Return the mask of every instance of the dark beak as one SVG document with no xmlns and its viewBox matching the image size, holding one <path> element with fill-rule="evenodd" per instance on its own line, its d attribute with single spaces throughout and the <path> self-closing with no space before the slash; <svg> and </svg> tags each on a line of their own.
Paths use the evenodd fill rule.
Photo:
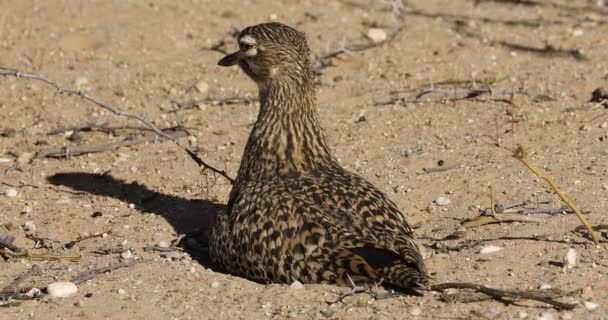
<svg viewBox="0 0 608 320">
<path fill-rule="evenodd" d="M 239 62 L 240 58 L 240 50 L 235 52 L 227 55 L 222 58 L 218 63 L 219 66 L 225 66 L 223 67 L 233 66 L 237 64 Z"/>
</svg>

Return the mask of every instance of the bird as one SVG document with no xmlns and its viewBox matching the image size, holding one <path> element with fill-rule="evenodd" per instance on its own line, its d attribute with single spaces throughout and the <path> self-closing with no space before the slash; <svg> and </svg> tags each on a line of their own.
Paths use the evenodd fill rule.
<svg viewBox="0 0 608 320">
<path fill-rule="evenodd" d="M 256 122 L 251 129 L 225 209 L 219 212 L 209 234 L 209 254 L 212 262 L 229 273 L 263 283 L 332 283 L 344 286 L 364 285 L 368 288 L 380 284 L 408 290 L 426 286 L 430 278 L 412 230 L 404 215 L 386 195 L 362 177 L 343 168 L 332 153 L 320 124 L 316 99 L 316 84 L 305 34 L 285 24 L 270 22 L 247 27 L 238 34 L 238 51 L 226 55 L 217 63 L 221 67 L 238 66 L 258 87 L 260 104 Z"/>
</svg>

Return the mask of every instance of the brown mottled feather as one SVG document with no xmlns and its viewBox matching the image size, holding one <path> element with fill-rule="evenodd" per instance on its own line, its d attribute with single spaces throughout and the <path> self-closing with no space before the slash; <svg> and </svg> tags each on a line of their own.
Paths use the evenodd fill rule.
<svg viewBox="0 0 608 320">
<path fill-rule="evenodd" d="M 350 285 L 349 277 L 358 283 L 368 284 L 382 282 L 405 288 L 415 287 L 427 282 L 428 278 L 421 255 L 414 241 L 412 232 L 404 217 L 392 201 L 366 180 L 342 168 L 331 154 L 317 116 L 314 77 L 310 69 L 309 50 L 303 33 L 280 23 L 267 23 L 246 28 L 238 35 L 241 49 L 221 60 L 220 65 L 239 65 L 244 72 L 257 83 L 260 91 L 260 109 L 257 120 L 251 131 L 234 185 L 225 211 L 219 214 L 210 236 L 210 254 L 213 260 L 230 272 L 248 277 L 257 281 L 289 283 L 298 280 L 304 283 L 327 282 Z"/>
</svg>

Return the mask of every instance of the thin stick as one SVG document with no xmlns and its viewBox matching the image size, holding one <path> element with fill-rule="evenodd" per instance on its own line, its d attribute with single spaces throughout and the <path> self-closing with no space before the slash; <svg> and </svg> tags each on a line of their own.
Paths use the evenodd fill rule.
<svg viewBox="0 0 608 320">
<path fill-rule="evenodd" d="M 81 257 L 77 255 L 63 255 L 41 254 L 33 254 L 28 251 L 20 252 L 14 252 L 7 249 L 0 249 L 0 255 L 6 256 L 10 258 L 25 258 L 33 260 L 66 260 L 71 262 L 75 262 L 79 261 Z"/>
<path fill-rule="evenodd" d="M 203 103 L 211 105 L 221 105 L 242 104 L 246 104 L 254 102 L 257 100 L 255 97 L 243 96 L 219 97 L 215 97 L 211 96 L 206 98 L 194 99 L 189 101 L 181 102 L 174 100 L 170 101 L 178 107 L 178 109 L 174 111 L 189 109 L 199 105 Z"/>
<path fill-rule="evenodd" d="M 450 166 L 442 166 L 430 168 L 423 168 L 424 172 L 426 173 L 430 173 L 443 172 L 448 171 L 454 169 L 458 167 L 458 165 L 454 165 Z"/>
<path fill-rule="evenodd" d="M 219 174 L 224 177 L 232 183 L 235 181 L 222 170 L 219 170 L 207 164 L 191 150 L 180 143 L 178 139 L 164 132 L 158 128 L 143 116 L 139 116 L 118 110 L 112 106 L 93 97 L 80 90 L 67 89 L 55 82 L 50 80 L 48 76 L 21 72 L 17 70 L 11 69 L 0 68 L 0 76 L 12 76 L 18 78 L 24 78 L 36 80 L 46 83 L 56 89 L 59 94 L 63 94 L 77 96 L 83 99 L 91 102 L 100 107 L 109 111 L 117 116 L 121 116 L 139 121 L 148 127 L 158 135 L 174 142 L 179 147 L 185 151 L 197 164 L 198 166 L 212 171 Z"/>
<path fill-rule="evenodd" d="M 113 126 L 108 125 L 103 122 L 92 122 L 76 126 L 61 128 L 54 129 L 48 132 L 47 135 L 55 135 L 61 133 L 73 131 L 77 132 L 80 131 L 90 131 L 97 130 L 105 132 L 110 132 L 120 130 L 129 130 L 150 131 L 154 131 L 148 127 L 142 126 L 133 126 L 129 125 Z M 164 132 L 168 131 L 165 128 Z"/>
<path fill-rule="evenodd" d="M 140 260 L 135 260 L 123 263 L 116 264 L 87 271 L 83 272 L 79 274 L 69 281 L 76 285 L 95 278 L 99 274 L 109 272 L 117 269 L 129 267 L 144 262 L 141 258 Z"/>
<path fill-rule="evenodd" d="M 595 244 L 599 244 L 599 240 L 596 235 L 588 221 L 586 219 L 570 200 L 559 188 L 555 183 L 551 177 L 539 170 L 531 164 L 527 158 L 527 155 L 525 150 L 520 144 L 513 154 L 515 158 L 519 160 L 527 167 L 536 175 L 541 178 L 545 180 L 550 186 L 567 205 L 572 209 L 579 219 L 583 224 L 589 233 L 593 240 Z"/>
<path fill-rule="evenodd" d="M 0 289 L 0 294 L 5 293 L 13 292 L 17 292 L 17 290 L 20 284 L 26 280 L 27 278 L 41 274 L 42 270 L 40 266 L 36 264 L 34 264 L 29 270 L 19 276 L 10 284 L 1 290 Z"/>
<path fill-rule="evenodd" d="M 461 227 L 468 228 L 472 228 L 481 226 L 489 224 L 500 223 L 517 222 L 536 223 L 540 223 L 544 221 L 537 218 L 528 217 L 526 216 L 502 214 L 494 216 L 489 215 L 485 216 L 481 216 L 471 219 L 464 221 L 461 225 Z"/>
<path fill-rule="evenodd" d="M 0 235 L 0 248 L 6 248 L 14 252 L 24 252 L 27 250 L 25 249 L 17 246 L 13 244 L 13 243 L 15 239 L 13 236 L 9 235 Z"/>
<path fill-rule="evenodd" d="M 165 252 L 184 251 L 184 249 L 180 247 L 163 247 L 151 245 L 149 245 L 144 247 L 144 251 L 152 251 Z"/>
<path fill-rule="evenodd" d="M 447 289 L 471 289 L 488 295 L 499 301 L 505 301 L 505 298 L 509 299 L 508 301 L 533 300 L 548 304 L 559 309 L 570 310 L 575 308 L 577 304 L 564 303 L 556 300 L 550 296 L 541 294 L 539 291 L 530 292 L 524 291 L 515 291 L 492 288 L 472 283 L 452 283 L 448 282 L 448 283 L 435 284 L 428 287 L 429 290 L 434 291 L 441 292 Z"/>
<path fill-rule="evenodd" d="M 495 135 L 495 142 L 496 146 L 500 147 L 500 133 L 499 131 L 500 129 L 499 124 L 500 126 L 500 121 L 499 116 L 496 116 L 495 119 L 496 134 Z"/>
<path fill-rule="evenodd" d="M 65 244 L 66 249 L 67 248 L 71 248 L 78 243 L 85 240 L 97 238 L 101 238 L 106 236 L 112 234 L 112 233 L 111 229 L 107 231 L 93 234 L 85 236 L 80 236 L 75 240 L 69 242 Z"/>
<path fill-rule="evenodd" d="M 150 142 L 158 141 L 158 136 L 154 135 L 152 136 L 146 136 L 142 137 L 128 138 L 118 142 L 106 144 L 94 145 L 85 145 L 70 147 L 53 147 L 40 150 L 35 154 L 37 158 L 53 157 L 62 158 L 68 158 L 71 156 L 76 156 L 86 154 L 103 152 L 120 148 Z M 181 131 L 167 134 L 175 138 L 187 136 L 186 132 Z"/>
</svg>

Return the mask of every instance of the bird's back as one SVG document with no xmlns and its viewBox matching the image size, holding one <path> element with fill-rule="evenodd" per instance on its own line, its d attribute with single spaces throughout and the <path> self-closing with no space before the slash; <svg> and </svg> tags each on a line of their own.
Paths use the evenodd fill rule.
<svg viewBox="0 0 608 320">
<path fill-rule="evenodd" d="M 220 216 L 211 238 L 211 256 L 228 270 L 262 282 L 278 282 L 287 283 L 297 280 L 305 283 L 318 282 L 335 282 L 349 286 L 348 276 L 358 283 L 387 283 L 406 288 L 415 287 L 425 282 L 427 278 L 423 262 L 413 239 L 412 231 L 396 206 L 367 181 L 338 167 L 331 171 L 303 174 L 296 172 L 257 180 L 247 181 L 235 186 L 225 213 Z"/>
</svg>

